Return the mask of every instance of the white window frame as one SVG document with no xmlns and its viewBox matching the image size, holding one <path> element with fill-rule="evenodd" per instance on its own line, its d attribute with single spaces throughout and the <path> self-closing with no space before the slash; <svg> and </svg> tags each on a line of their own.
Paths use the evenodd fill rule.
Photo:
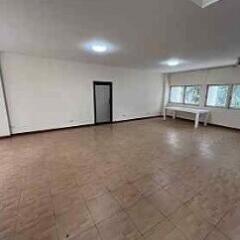
<svg viewBox="0 0 240 240">
<path fill-rule="evenodd" d="M 207 84 L 204 103 L 204 107 L 211 108 L 216 108 L 234 110 L 240 110 L 240 108 L 232 107 L 231 108 L 231 103 L 233 95 L 233 92 L 234 86 L 240 86 L 240 83 L 230 83 L 232 84 L 226 83 L 218 83 L 214 84 Z M 197 85 L 193 84 L 191 85 L 170 85 L 170 87 L 168 99 L 168 103 L 170 104 L 183 105 L 196 106 L 200 106 L 202 101 L 201 100 L 202 96 L 203 98 L 202 93 L 200 96 L 199 104 L 195 104 L 185 103 L 186 88 L 189 87 L 199 87 L 201 92 L 202 90 L 203 85 Z M 226 104 L 225 106 L 215 106 L 207 105 L 207 101 L 208 97 L 209 89 L 211 86 L 227 86 L 229 87 L 227 95 L 227 99 Z M 183 89 L 183 97 L 182 102 L 171 102 L 171 95 L 172 87 L 182 87 Z"/>
<path fill-rule="evenodd" d="M 186 105 L 195 106 L 200 106 L 201 100 L 201 94 L 202 86 L 200 85 L 185 85 L 184 88 L 184 101 L 183 99 L 184 103 L 182 104 Z M 199 103 L 197 104 L 186 103 L 185 100 L 186 95 L 186 91 L 187 87 L 198 87 L 200 90 L 200 94 Z"/>
<path fill-rule="evenodd" d="M 232 98 L 233 98 L 233 94 L 234 86 L 240 86 L 240 83 L 235 83 L 231 85 L 231 91 L 230 96 L 229 103 L 228 107 L 229 106 L 228 108 L 232 110 L 240 110 L 240 108 L 234 107 L 231 106 Z"/>
<path fill-rule="evenodd" d="M 167 101 L 171 104 L 184 104 L 184 98 L 185 90 L 185 86 L 183 85 L 172 85 L 170 86 L 169 97 L 169 101 Z M 182 102 L 172 102 L 171 99 L 171 94 L 173 86 L 174 87 L 182 87 L 183 89 L 183 93 Z"/>
<path fill-rule="evenodd" d="M 169 98 L 168 102 L 171 104 L 185 105 L 194 106 L 200 106 L 201 100 L 201 93 L 202 85 L 197 85 L 194 84 L 190 85 L 170 85 L 169 97 L 168 100 Z M 199 87 L 200 89 L 200 96 L 199 103 L 197 104 L 193 104 L 187 103 L 185 102 L 186 90 L 187 87 Z M 171 96 L 172 88 L 175 87 L 182 87 L 183 89 L 183 95 L 182 102 L 172 102 L 171 100 Z"/>
<path fill-rule="evenodd" d="M 232 89 L 233 84 L 209 84 L 208 83 L 207 88 L 205 99 L 205 107 L 212 108 L 216 108 L 229 109 L 231 99 Z M 230 87 L 228 89 L 227 98 L 225 106 L 217 106 L 207 105 L 207 101 L 209 92 L 209 88 L 213 86 L 226 86 Z"/>
</svg>

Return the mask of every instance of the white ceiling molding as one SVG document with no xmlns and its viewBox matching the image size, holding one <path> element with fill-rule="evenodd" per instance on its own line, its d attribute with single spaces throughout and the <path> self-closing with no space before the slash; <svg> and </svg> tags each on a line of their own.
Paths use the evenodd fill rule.
<svg viewBox="0 0 240 240">
<path fill-rule="evenodd" d="M 192 1 L 198 5 L 199 6 L 203 8 L 204 8 L 212 4 L 221 1 L 219 0 L 190 0 Z"/>
</svg>

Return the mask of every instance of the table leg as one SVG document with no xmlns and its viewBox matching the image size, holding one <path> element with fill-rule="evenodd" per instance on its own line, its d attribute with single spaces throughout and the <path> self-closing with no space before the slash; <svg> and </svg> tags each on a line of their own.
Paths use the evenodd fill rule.
<svg viewBox="0 0 240 240">
<path fill-rule="evenodd" d="M 176 111 L 173 111 L 173 113 L 172 118 L 175 119 L 176 119 Z"/>
<path fill-rule="evenodd" d="M 207 112 L 205 115 L 204 126 L 207 126 L 208 122 L 209 114 Z"/>
<path fill-rule="evenodd" d="M 163 115 L 164 120 L 166 120 L 166 116 L 167 112 L 166 108 L 164 108 Z"/>
<path fill-rule="evenodd" d="M 197 112 L 195 119 L 195 128 L 198 128 L 199 124 L 199 118 L 200 114 L 198 113 Z"/>
</svg>

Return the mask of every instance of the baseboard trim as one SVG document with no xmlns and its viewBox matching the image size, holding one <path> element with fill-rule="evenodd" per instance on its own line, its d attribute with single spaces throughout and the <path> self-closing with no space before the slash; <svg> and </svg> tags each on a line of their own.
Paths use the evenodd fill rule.
<svg viewBox="0 0 240 240">
<path fill-rule="evenodd" d="M 16 136 L 27 135 L 41 133 L 50 132 L 54 131 L 67 130 L 77 128 L 83 128 L 87 127 L 100 126 L 110 124 L 114 124 L 131 121 L 143 120 L 146 119 L 162 117 L 159 115 L 156 116 L 152 116 L 137 118 L 128 119 L 124 120 L 114 121 L 110 123 L 96 124 L 86 124 L 74 126 L 64 127 L 59 128 L 55 128 L 39 130 L 31 131 L 29 132 L 13 133 L 12 134 L 8 136 L 4 136 L 0 137 L 0 139 L 13 137 Z"/>
<path fill-rule="evenodd" d="M 87 127 L 100 126 L 104 124 L 84 124 L 82 125 L 73 126 L 58 128 L 47 129 L 32 131 L 30 132 L 14 133 L 8 136 L 0 136 L 0 139 L 5 139 L 10 138 L 15 136 L 28 135 L 32 134 L 50 132 L 54 131 L 67 130 L 77 128 L 83 128 Z M 117 120 L 112 122 L 107 124 L 118 124 L 126 122 L 144 120 L 156 118 L 161 118 L 164 116 L 162 115 L 153 115 L 155 116 L 150 116 L 144 117 L 134 118 L 122 120 Z M 240 129 L 232 127 L 225 126 L 211 123 L 208 123 L 208 125 L 218 127 L 225 128 L 227 129 L 240 131 Z M 175 118 L 182 121 L 184 121 L 193 122 L 194 120 L 178 117 Z M 170 116 L 166 116 L 169 117 L 170 119 Z"/>
<path fill-rule="evenodd" d="M 85 124 L 81 125 L 71 126 L 66 127 L 54 128 L 48 129 L 36 130 L 28 132 L 14 133 L 8 137 L 11 137 L 23 135 L 27 135 L 39 133 L 51 132 L 55 131 L 66 130 L 77 128 L 82 128 L 86 127 L 95 126 L 95 124 Z"/>
<path fill-rule="evenodd" d="M 6 139 L 11 137 L 13 135 L 8 135 L 4 136 L 0 136 L 0 139 Z"/>
<path fill-rule="evenodd" d="M 231 130 L 235 130 L 240 131 L 240 129 L 238 128 L 236 128 L 228 126 L 220 125 L 221 124 L 208 123 L 208 125 L 216 127 L 225 128 Z M 194 122 L 194 119 L 190 119 L 176 116 L 176 119 L 184 121 L 193 122 Z M 171 118 L 173 117 L 169 115 L 168 117 L 167 115 L 167 118 Z M 203 123 L 203 121 L 200 121 L 200 123 Z M 162 116 L 163 118 L 163 115 Z"/>
<path fill-rule="evenodd" d="M 122 120 L 118 120 L 111 122 L 114 124 L 116 124 L 126 122 L 134 121 L 143 120 L 157 118 L 164 117 L 161 115 L 153 115 L 155 116 L 150 116 L 144 117 L 134 118 Z"/>
</svg>

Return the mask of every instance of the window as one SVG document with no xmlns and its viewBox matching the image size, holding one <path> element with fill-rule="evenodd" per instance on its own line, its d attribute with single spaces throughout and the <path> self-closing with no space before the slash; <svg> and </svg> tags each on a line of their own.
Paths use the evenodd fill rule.
<svg viewBox="0 0 240 240">
<path fill-rule="evenodd" d="M 185 87 L 184 102 L 185 104 L 198 105 L 200 104 L 200 88 L 201 90 L 200 86 L 187 86 Z"/>
<path fill-rule="evenodd" d="M 230 87 L 230 85 L 210 85 L 208 86 L 208 90 L 207 97 L 206 106 L 221 107 L 227 107 L 228 103 L 228 98 Z"/>
<path fill-rule="evenodd" d="M 184 86 L 172 86 L 170 90 L 170 103 L 183 103 L 184 91 Z"/>
<path fill-rule="evenodd" d="M 230 108 L 235 108 L 240 109 L 240 85 L 233 85 L 232 95 L 231 99 Z"/>
<path fill-rule="evenodd" d="M 200 93 L 201 87 L 199 86 L 171 86 L 170 91 L 170 103 L 177 103 L 195 105 L 199 105 L 200 101 Z"/>
<path fill-rule="evenodd" d="M 207 86 L 207 94 L 206 99 L 205 106 L 212 107 L 220 107 L 225 108 L 240 109 L 240 84 L 211 84 Z M 202 86 L 200 85 L 177 85 L 175 86 L 171 86 L 170 89 L 169 102 L 174 103 L 190 105 L 194 105 L 196 106 L 200 105 L 201 96 L 201 92 Z"/>
</svg>

